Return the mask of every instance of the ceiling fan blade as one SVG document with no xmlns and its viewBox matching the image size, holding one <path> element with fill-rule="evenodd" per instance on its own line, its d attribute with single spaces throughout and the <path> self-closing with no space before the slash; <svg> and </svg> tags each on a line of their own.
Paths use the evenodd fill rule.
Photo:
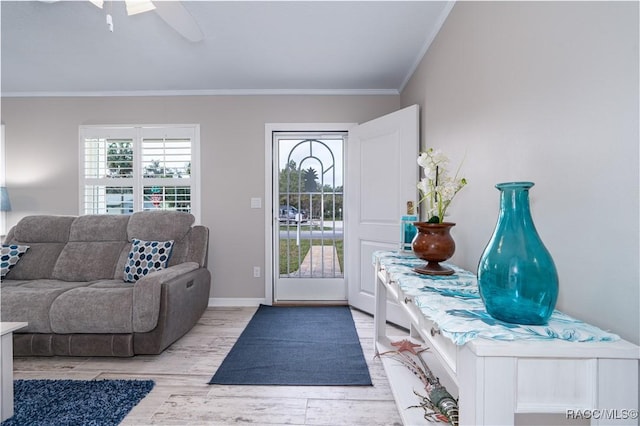
<svg viewBox="0 0 640 426">
<path fill-rule="evenodd" d="M 129 16 L 150 11 L 155 9 L 155 7 L 151 0 L 125 0 L 126 9 L 127 11 L 127 15 Z M 94 0 L 90 0 L 91 2 L 96 1 Z"/>
<path fill-rule="evenodd" d="M 153 3 L 156 7 L 155 11 L 165 22 L 185 38 L 192 42 L 198 42 L 204 39 L 204 35 L 196 21 L 193 17 L 179 1 L 157 1 Z"/>
</svg>

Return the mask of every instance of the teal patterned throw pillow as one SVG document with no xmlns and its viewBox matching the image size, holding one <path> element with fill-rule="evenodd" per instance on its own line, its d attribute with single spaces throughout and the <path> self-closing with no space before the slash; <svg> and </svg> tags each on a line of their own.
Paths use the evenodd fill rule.
<svg viewBox="0 0 640 426">
<path fill-rule="evenodd" d="M 141 278 L 150 273 L 166 268 L 171 254 L 174 242 L 173 240 L 164 242 L 152 241 L 145 241 L 137 239 L 133 239 L 131 249 L 124 270 L 124 281 L 134 283 Z"/>
<path fill-rule="evenodd" d="M 18 262 L 23 254 L 28 250 L 30 246 L 20 245 L 2 245 L 1 252 L 1 277 L 5 278 L 10 269 L 12 269 Z"/>
</svg>

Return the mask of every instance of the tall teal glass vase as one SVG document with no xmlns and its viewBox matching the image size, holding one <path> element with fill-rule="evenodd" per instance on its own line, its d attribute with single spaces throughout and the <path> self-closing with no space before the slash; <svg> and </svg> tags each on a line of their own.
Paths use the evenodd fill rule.
<svg viewBox="0 0 640 426">
<path fill-rule="evenodd" d="M 494 318 L 511 323 L 534 325 L 546 324 L 555 307 L 558 295 L 558 275 L 553 259 L 540 238 L 534 225 L 530 210 L 529 199 L 529 189 L 535 184 L 531 182 L 510 182 L 497 184 L 496 188 L 500 191 L 500 213 L 495 230 L 479 261 L 477 276 L 480 294 L 488 313 Z"/>
</svg>

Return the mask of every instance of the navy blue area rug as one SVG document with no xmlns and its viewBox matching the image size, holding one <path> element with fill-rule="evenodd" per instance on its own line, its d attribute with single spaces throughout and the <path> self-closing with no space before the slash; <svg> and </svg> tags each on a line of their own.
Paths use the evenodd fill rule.
<svg viewBox="0 0 640 426">
<path fill-rule="evenodd" d="M 370 376 L 350 310 L 347 306 L 327 307 L 277 307 L 261 305 L 211 380 L 208 384 L 249 385 L 368 386 L 372 385 Z"/>
<path fill-rule="evenodd" d="M 25 380 L 14 380 L 14 416 L 1 423 L 2 426 L 35 425 L 41 426 L 48 425 L 90 425 L 94 426 L 113 425 L 118 425 L 125 417 L 154 387 L 154 382 L 149 380 Z"/>
</svg>

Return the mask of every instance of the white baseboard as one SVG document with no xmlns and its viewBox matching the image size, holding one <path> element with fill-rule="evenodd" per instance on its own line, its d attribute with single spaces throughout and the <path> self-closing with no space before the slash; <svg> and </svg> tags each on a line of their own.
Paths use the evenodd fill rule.
<svg viewBox="0 0 640 426">
<path fill-rule="evenodd" d="M 256 307 L 262 304 L 267 304 L 265 298 L 209 298 L 208 307 Z"/>
</svg>

